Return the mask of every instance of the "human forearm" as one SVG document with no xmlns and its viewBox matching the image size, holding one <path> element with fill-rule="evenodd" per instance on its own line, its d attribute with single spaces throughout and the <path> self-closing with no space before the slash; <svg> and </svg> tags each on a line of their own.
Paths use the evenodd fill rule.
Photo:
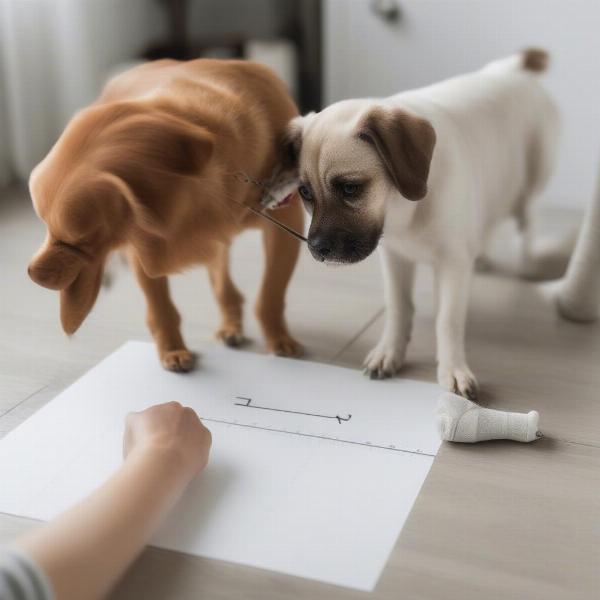
<svg viewBox="0 0 600 600">
<path fill-rule="evenodd" d="M 181 495 L 191 477 L 190 471 L 182 467 L 179 455 L 170 448 L 149 447 L 132 451 L 123 465 L 108 481 L 87 498 L 53 522 L 35 531 L 18 543 L 37 563 L 51 581 L 57 600 L 82 600 L 103 597 L 139 554 L 164 516 Z"/>
</svg>

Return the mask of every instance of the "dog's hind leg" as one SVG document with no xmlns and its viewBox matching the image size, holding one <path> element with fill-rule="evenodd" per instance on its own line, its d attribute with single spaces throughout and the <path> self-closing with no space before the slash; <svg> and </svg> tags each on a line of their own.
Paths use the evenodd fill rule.
<svg viewBox="0 0 600 600">
<path fill-rule="evenodd" d="M 531 139 L 527 160 L 527 180 L 515 208 L 514 215 L 522 239 L 521 262 L 519 273 L 524 278 L 534 280 L 547 280 L 560 278 L 566 271 L 574 246 L 576 237 L 575 232 L 561 240 L 550 238 L 545 239 L 535 235 L 533 228 L 533 201 L 544 189 L 551 175 L 555 163 L 558 131 L 556 119 L 549 118 L 547 125 L 539 130 Z"/>
<path fill-rule="evenodd" d="M 216 337 L 224 342 L 228 347 L 239 347 L 244 341 L 242 321 L 243 317 L 243 297 L 231 279 L 229 269 L 229 247 L 223 245 L 208 265 L 209 276 L 213 291 L 218 303 L 221 314 L 221 324 L 216 333 Z"/>
<path fill-rule="evenodd" d="M 381 379 L 389 377 L 396 373 L 401 367 L 404 361 L 407 346 L 411 333 L 414 310 L 412 297 L 415 271 L 414 263 L 396 254 L 382 246 L 379 250 L 384 283 L 385 303 L 385 320 L 384 329 L 380 340 L 367 356 L 364 362 L 364 372 L 372 379 Z"/>
<path fill-rule="evenodd" d="M 574 248 L 577 235 L 577 231 L 572 231 L 561 239 L 553 237 L 544 237 L 536 235 L 533 230 L 532 207 L 529 205 L 516 215 L 517 227 L 521 236 L 521 257 L 518 275 L 526 279 L 534 281 L 541 281 L 557 279 L 564 275 Z"/>
<path fill-rule="evenodd" d="M 536 270 L 535 259 L 535 254 L 533 246 L 533 240 L 534 236 L 533 227 L 532 209 L 530 204 L 530 200 L 520 200 L 519 207 L 515 215 L 516 224 L 520 237 L 520 275 L 525 278 L 532 278 Z"/>
<path fill-rule="evenodd" d="M 177 372 L 188 372 L 195 366 L 195 355 L 187 349 L 180 331 L 181 318 L 170 297 L 168 283 L 168 278 L 164 276 L 155 278 L 148 277 L 139 261 L 133 252 L 130 252 L 130 262 L 135 273 L 139 284 L 145 295 L 147 303 L 147 324 L 154 338 L 161 363 L 165 369 Z"/>
<path fill-rule="evenodd" d="M 266 221 L 261 223 L 265 254 L 265 269 L 257 303 L 255 311 L 262 328 L 269 351 L 282 356 L 294 356 L 301 354 L 301 345 L 289 334 L 284 315 L 286 290 L 297 261 L 300 247 L 299 241 L 286 232 Z M 299 201 L 293 201 L 287 207 L 276 210 L 276 216 L 279 221 L 299 232 L 303 230 L 303 213 Z"/>
</svg>

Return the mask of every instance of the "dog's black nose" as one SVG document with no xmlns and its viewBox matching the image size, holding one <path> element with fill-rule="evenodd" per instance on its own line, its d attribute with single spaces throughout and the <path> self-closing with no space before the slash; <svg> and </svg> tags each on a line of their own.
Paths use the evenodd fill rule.
<svg viewBox="0 0 600 600">
<path fill-rule="evenodd" d="M 324 261 L 331 252 L 332 251 L 330 242 L 322 236 L 314 236 L 308 240 L 309 248 L 314 257 L 322 261 Z"/>
</svg>

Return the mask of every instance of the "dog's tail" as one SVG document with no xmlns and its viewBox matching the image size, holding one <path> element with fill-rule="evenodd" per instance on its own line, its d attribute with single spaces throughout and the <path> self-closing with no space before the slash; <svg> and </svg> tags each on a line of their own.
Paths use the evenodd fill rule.
<svg viewBox="0 0 600 600">
<path fill-rule="evenodd" d="M 538 48 L 529 48 L 521 51 L 521 68 L 537 73 L 543 72 L 547 70 L 549 62 L 549 55 L 546 50 Z"/>
<path fill-rule="evenodd" d="M 483 68 L 487 71 L 505 72 L 514 71 L 526 71 L 537 75 L 547 70 L 549 62 L 549 53 L 545 50 L 538 48 L 527 48 L 519 53 L 491 62 Z"/>
</svg>

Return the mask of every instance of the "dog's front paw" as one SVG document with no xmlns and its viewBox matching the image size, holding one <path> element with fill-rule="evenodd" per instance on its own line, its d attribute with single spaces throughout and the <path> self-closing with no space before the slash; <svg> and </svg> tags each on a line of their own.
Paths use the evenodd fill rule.
<svg viewBox="0 0 600 600">
<path fill-rule="evenodd" d="M 449 365 L 440 364 L 438 367 L 438 381 L 441 386 L 452 392 L 460 395 L 474 401 L 477 399 L 478 385 L 477 381 L 474 375 L 466 364 L 458 367 Z"/>
<path fill-rule="evenodd" d="M 399 349 L 392 344 L 380 343 L 370 351 L 363 364 L 363 372 L 371 379 L 383 379 L 391 377 L 399 371 L 404 361 L 405 355 L 405 349 Z"/>
<path fill-rule="evenodd" d="M 298 357 L 302 355 L 303 351 L 301 344 L 296 341 L 293 337 L 286 333 L 283 333 L 274 337 L 268 337 L 266 341 L 268 351 L 278 356 L 287 357 Z"/>
<path fill-rule="evenodd" d="M 185 349 L 179 350 L 160 352 L 160 358 L 162 366 L 167 370 L 175 372 L 186 372 L 190 371 L 194 368 L 197 358 L 195 354 Z"/>
<path fill-rule="evenodd" d="M 234 348 L 244 345 L 247 341 L 242 331 L 241 326 L 237 325 L 232 325 L 228 326 L 222 326 L 215 334 L 216 338 L 222 341 L 226 346 Z"/>
</svg>

